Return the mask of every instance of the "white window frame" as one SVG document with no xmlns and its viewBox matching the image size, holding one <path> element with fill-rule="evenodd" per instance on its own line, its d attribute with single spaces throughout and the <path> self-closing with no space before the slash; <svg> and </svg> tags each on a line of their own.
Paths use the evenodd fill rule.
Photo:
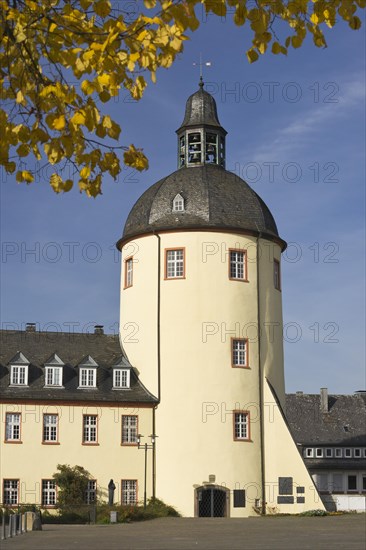
<svg viewBox="0 0 366 550">
<path fill-rule="evenodd" d="M 342 448 L 335 448 L 334 451 L 334 458 L 342 458 L 343 456 Z"/>
<path fill-rule="evenodd" d="M 122 505 L 136 505 L 137 503 L 137 480 L 122 480 L 122 492 L 121 499 Z"/>
<path fill-rule="evenodd" d="M 247 276 L 246 269 L 247 271 L 246 260 L 246 251 L 239 249 L 229 249 L 229 280 L 236 280 L 247 281 Z"/>
<path fill-rule="evenodd" d="M 323 448 L 316 448 L 315 451 L 315 458 L 323 458 L 324 455 Z"/>
<path fill-rule="evenodd" d="M 96 368 L 94 367 L 79 367 L 79 388 L 95 388 L 96 386 Z"/>
<path fill-rule="evenodd" d="M 85 497 L 85 501 L 88 505 L 96 503 L 97 497 L 97 485 L 96 480 L 89 480 L 87 486 Z"/>
<path fill-rule="evenodd" d="M 314 456 L 314 449 L 312 448 L 306 448 L 305 451 L 305 458 L 313 458 Z"/>
<path fill-rule="evenodd" d="M 28 384 L 28 365 L 11 365 L 10 384 L 14 386 L 27 386 Z"/>
<path fill-rule="evenodd" d="M 274 288 L 278 290 L 281 290 L 281 283 L 280 264 L 279 260 L 275 259 L 274 258 L 273 266 L 274 272 L 273 270 L 274 280 Z"/>
<path fill-rule="evenodd" d="M 333 449 L 331 448 L 326 448 L 325 451 L 325 458 L 332 458 L 333 456 Z"/>
<path fill-rule="evenodd" d="M 122 415 L 122 437 L 121 441 L 122 445 L 138 445 L 138 415 Z"/>
<path fill-rule="evenodd" d="M 58 366 L 45 366 L 45 386 L 48 387 L 62 387 L 62 375 L 63 371 L 62 367 Z"/>
<path fill-rule="evenodd" d="M 48 414 L 48 413 L 43 415 L 43 443 L 58 443 L 58 414 L 52 414 L 54 413 Z"/>
<path fill-rule="evenodd" d="M 234 441 L 245 441 L 249 440 L 250 434 L 249 427 L 250 429 L 249 422 L 249 412 L 245 411 L 234 411 Z"/>
<path fill-rule="evenodd" d="M 353 454 L 354 458 L 362 458 L 362 455 L 361 448 L 354 448 L 353 450 Z M 358 454 L 356 457 L 356 452 L 358 452 Z"/>
<path fill-rule="evenodd" d="M 181 279 L 185 277 L 185 248 L 176 248 L 174 249 L 166 249 L 165 268 L 165 279 Z"/>
<path fill-rule="evenodd" d="M 19 479 L 3 479 L 3 502 L 5 505 L 12 506 L 17 505 L 19 500 Z"/>
<path fill-rule="evenodd" d="M 133 257 L 127 257 L 125 261 L 125 273 L 124 288 L 128 288 L 133 286 Z"/>
<path fill-rule="evenodd" d="M 173 200 L 173 206 L 172 211 L 175 212 L 184 212 L 185 208 L 184 207 L 184 199 L 179 193 Z"/>
<path fill-rule="evenodd" d="M 116 389 L 129 389 L 130 387 L 130 369 L 117 368 L 113 368 L 113 388 Z"/>
<path fill-rule="evenodd" d="M 42 482 L 42 507 L 46 507 L 55 506 L 57 501 L 57 496 L 56 481 L 51 479 L 43 479 Z"/>
<path fill-rule="evenodd" d="M 21 441 L 21 413 L 16 413 L 6 412 L 5 421 L 5 442 L 13 442 L 17 441 L 17 442 Z"/>
<path fill-rule="evenodd" d="M 96 444 L 98 441 L 98 415 L 83 415 L 83 444 Z"/>
<path fill-rule="evenodd" d="M 345 448 L 344 451 L 344 458 L 352 458 L 353 456 L 352 449 L 350 448 Z"/>
<path fill-rule="evenodd" d="M 243 338 L 232 338 L 231 342 L 232 348 L 232 367 L 248 367 L 248 340 Z"/>
</svg>

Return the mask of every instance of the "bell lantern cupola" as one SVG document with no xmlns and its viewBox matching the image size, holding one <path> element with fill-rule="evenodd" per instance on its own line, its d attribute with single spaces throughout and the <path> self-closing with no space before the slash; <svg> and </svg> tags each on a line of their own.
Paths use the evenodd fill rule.
<svg viewBox="0 0 366 550">
<path fill-rule="evenodd" d="M 176 132 L 178 136 L 178 168 L 200 166 L 207 164 L 214 164 L 225 168 L 225 137 L 227 133 L 218 120 L 216 104 L 215 100 L 209 93 L 204 90 L 204 83 L 201 76 L 199 86 L 199 90 L 189 97 L 187 101 L 184 119 L 182 124 Z"/>
</svg>

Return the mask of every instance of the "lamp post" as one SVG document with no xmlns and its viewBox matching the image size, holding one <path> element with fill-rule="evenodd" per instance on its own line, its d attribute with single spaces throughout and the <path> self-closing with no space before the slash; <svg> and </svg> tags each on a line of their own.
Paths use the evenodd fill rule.
<svg viewBox="0 0 366 550">
<path fill-rule="evenodd" d="M 144 436 L 140 434 L 138 434 L 137 439 L 138 445 L 138 449 L 143 449 L 144 451 L 144 508 L 146 508 L 147 500 L 146 485 L 147 487 L 147 452 L 150 448 L 153 452 L 153 458 L 155 454 L 155 447 L 156 437 L 157 437 L 154 433 L 149 436 L 151 439 L 151 444 L 146 443 L 142 445 L 141 440 Z M 155 487 L 153 491 L 154 497 L 155 495 Z M 153 483 L 154 485 L 154 481 L 153 479 Z"/>
</svg>

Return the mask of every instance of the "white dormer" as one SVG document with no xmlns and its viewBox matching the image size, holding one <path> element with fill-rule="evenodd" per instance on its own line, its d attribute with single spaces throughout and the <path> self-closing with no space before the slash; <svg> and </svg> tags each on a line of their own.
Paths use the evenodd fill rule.
<svg viewBox="0 0 366 550">
<path fill-rule="evenodd" d="M 64 364 L 62 360 L 58 356 L 55 352 L 44 364 L 45 370 L 45 387 L 63 387 L 63 370 Z"/>
<path fill-rule="evenodd" d="M 112 366 L 113 380 L 113 389 L 130 389 L 130 380 L 131 366 L 126 359 L 122 356 L 117 363 Z"/>
<path fill-rule="evenodd" d="M 88 355 L 78 364 L 79 370 L 79 384 L 78 388 L 97 388 L 97 369 L 98 365 L 90 355 Z"/>
<path fill-rule="evenodd" d="M 16 355 L 9 361 L 10 369 L 10 386 L 28 386 L 28 374 L 30 362 L 28 360 L 22 353 L 18 351 Z"/>
<path fill-rule="evenodd" d="M 183 212 L 184 210 L 184 199 L 181 194 L 178 193 L 173 200 L 173 204 L 172 211 L 175 212 Z"/>
</svg>

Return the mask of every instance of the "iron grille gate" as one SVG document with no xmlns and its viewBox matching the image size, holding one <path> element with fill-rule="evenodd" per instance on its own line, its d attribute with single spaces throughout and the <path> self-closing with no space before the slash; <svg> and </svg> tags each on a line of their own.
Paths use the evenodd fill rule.
<svg viewBox="0 0 366 550">
<path fill-rule="evenodd" d="M 226 507 L 226 493 L 224 490 L 213 488 L 207 488 L 198 490 L 198 517 L 225 517 Z"/>
</svg>

